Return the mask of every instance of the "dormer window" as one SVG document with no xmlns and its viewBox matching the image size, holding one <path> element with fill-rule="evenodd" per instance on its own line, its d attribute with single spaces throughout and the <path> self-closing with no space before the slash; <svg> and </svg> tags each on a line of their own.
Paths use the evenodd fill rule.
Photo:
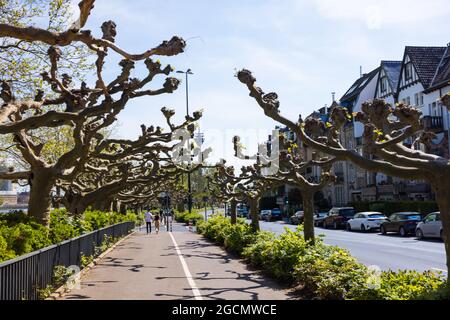
<svg viewBox="0 0 450 320">
<path fill-rule="evenodd" d="M 405 65 L 405 79 L 407 80 L 411 80 L 413 76 L 413 71 L 412 64 L 413 63 L 409 62 Z"/>
</svg>

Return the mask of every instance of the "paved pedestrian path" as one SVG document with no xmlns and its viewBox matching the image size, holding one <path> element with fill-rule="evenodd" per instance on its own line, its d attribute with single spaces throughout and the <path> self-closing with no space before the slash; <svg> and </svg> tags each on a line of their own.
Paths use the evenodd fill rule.
<svg viewBox="0 0 450 320">
<path fill-rule="evenodd" d="M 199 235 L 188 231 L 186 227 L 180 224 L 174 224 L 173 232 L 162 231 L 158 234 L 147 235 L 144 229 L 134 234 L 121 243 L 107 255 L 82 279 L 80 287 L 66 294 L 62 299 L 138 300 L 171 300 L 175 299 L 192 300 L 210 299 L 261 300 L 271 299 L 278 300 L 290 299 L 288 291 L 280 287 L 274 282 L 251 270 L 240 260 L 232 257 L 219 247 L 209 242 Z"/>
</svg>

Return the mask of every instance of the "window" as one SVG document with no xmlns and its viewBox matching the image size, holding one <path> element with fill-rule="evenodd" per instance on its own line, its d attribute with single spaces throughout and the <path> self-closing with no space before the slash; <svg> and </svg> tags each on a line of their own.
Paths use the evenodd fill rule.
<svg viewBox="0 0 450 320">
<path fill-rule="evenodd" d="M 405 78 L 408 82 L 408 80 L 412 80 L 413 72 L 412 68 L 412 64 L 413 63 L 409 62 L 405 65 Z"/>
<path fill-rule="evenodd" d="M 409 96 L 406 98 L 406 104 L 409 105 L 411 104 L 411 100 Z"/>
<path fill-rule="evenodd" d="M 381 79 L 381 84 L 380 82 L 381 89 L 381 93 L 385 93 L 387 90 L 387 78 L 388 77 L 384 76 Z"/>
<path fill-rule="evenodd" d="M 420 100 L 419 105 L 422 106 L 423 106 L 424 102 L 424 94 L 422 93 L 420 93 Z"/>
<path fill-rule="evenodd" d="M 434 214 L 432 214 L 428 216 L 425 221 L 428 222 L 434 222 L 436 219 L 436 215 Z"/>
<path fill-rule="evenodd" d="M 419 94 L 417 93 L 414 95 L 415 99 L 415 106 L 419 106 L 420 103 L 419 98 Z"/>
</svg>

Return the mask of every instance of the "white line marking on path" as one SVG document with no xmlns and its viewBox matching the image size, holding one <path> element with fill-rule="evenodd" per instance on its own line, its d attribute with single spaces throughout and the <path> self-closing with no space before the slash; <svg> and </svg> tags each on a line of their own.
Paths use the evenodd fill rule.
<svg viewBox="0 0 450 320">
<path fill-rule="evenodd" d="M 196 284 L 190 272 L 186 262 L 182 254 L 174 237 L 170 231 L 169 234 L 173 242 L 176 251 L 183 268 L 185 275 L 192 290 L 195 300 L 203 300 L 203 297 L 202 297 L 200 292 L 196 285 Z"/>
</svg>

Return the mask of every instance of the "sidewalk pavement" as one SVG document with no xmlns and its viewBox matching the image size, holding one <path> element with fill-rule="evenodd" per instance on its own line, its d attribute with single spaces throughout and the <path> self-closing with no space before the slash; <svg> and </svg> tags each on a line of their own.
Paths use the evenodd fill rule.
<svg viewBox="0 0 450 320">
<path fill-rule="evenodd" d="M 186 227 L 180 224 L 174 224 L 173 232 L 169 233 L 163 230 L 158 234 L 147 235 L 144 230 L 137 232 L 121 243 L 98 263 L 81 281 L 80 287 L 64 295 L 61 299 L 128 300 L 199 300 L 204 299 L 223 300 L 265 300 L 269 299 L 278 300 L 291 299 L 288 290 L 284 289 L 271 280 L 250 269 L 240 260 L 229 255 L 221 248 L 209 242 L 199 235 L 188 231 Z"/>
</svg>

